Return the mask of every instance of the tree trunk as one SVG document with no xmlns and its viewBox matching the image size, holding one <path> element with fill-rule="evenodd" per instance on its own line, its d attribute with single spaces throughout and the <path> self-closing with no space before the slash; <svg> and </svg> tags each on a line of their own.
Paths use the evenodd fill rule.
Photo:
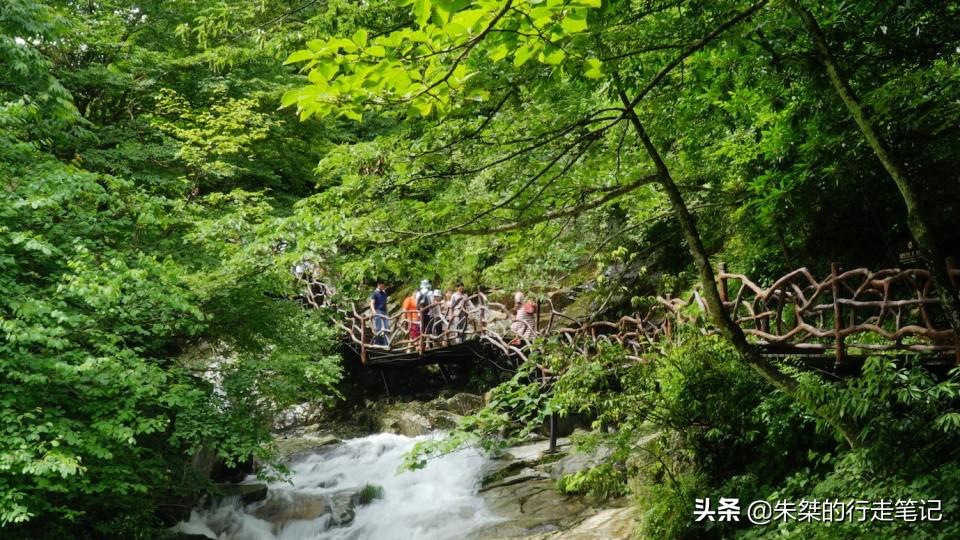
<svg viewBox="0 0 960 540">
<path fill-rule="evenodd" d="M 910 231 L 925 259 L 941 304 L 955 335 L 960 336 L 960 298 L 952 286 L 945 264 L 945 256 L 942 242 L 937 238 L 935 230 L 930 226 L 917 189 L 918 184 L 909 174 L 902 162 L 895 153 L 879 135 L 857 96 L 840 70 L 818 23 L 811 12 L 802 6 L 798 0 L 787 0 L 788 6 L 799 16 L 812 40 L 834 88 L 883 166 L 897 186 L 907 209 L 907 223 Z"/>
<path fill-rule="evenodd" d="M 690 212 L 664 161 L 650 139 L 634 109 L 617 79 L 618 91 L 628 119 L 649 156 L 653 161 L 659 177 L 659 182 L 665 190 L 697 268 L 710 317 L 721 333 L 735 348 L 747 364 L 778 389 L 797 398 L 798 383 L 761 355 L 747 340 L 741 328 L 729 316 L 722 302 L 708 254 L 704 246 L 693 216 Z M 812 403 L 807 403 L 811 408 L 842 435 L 852 449 L 859 445 L 859 430 L 849 422 L 837 417 L 822 407 Z"/>
</svg>

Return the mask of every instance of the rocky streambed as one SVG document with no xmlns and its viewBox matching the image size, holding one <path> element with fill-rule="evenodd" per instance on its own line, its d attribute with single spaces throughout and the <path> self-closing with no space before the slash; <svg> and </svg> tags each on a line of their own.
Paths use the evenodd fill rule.
<svg viewBox="0 0 960 540">
<path fill-rule="evenodd" d="M 628 538 L 632 525 L 630 511 L 621 500 L 595 505 L 584 497 L 563 495 L 555 488 L 558 478 L 584 469 L 602 457 L 575 454 L 568 439 L 560 438 L 557 453 L 550 454 L 547 440 L 533 440 L 494 459 L 470 448 L 431 460 L 425 469 L 397 474 L 403 456 L 417 442 L 454 426 L 459 416 L 482 406 L 482 397 L 461 393 L 449 398 L 373 406 L 372 424 L 380 433 L 343 440 L 316 424 L 292 428 L 276 442 L 290 472 L 289 481 L 262 483 L 253 475 L 236 485 L 227 487 L 224 497 L 192 512 L 190 519 L 176 526 L 182 536 L 236 540 L 271 539 L 299 540 L 303 539 L 372 540 L 413 539 L 436 540 L 463 538 L 475 540 L 560 538 L 578 540 Z"/>
</svg>

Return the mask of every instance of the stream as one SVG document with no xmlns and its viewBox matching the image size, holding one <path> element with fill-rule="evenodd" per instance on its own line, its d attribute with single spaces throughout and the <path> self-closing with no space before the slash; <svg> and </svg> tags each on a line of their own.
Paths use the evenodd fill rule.
<svg viewBox="0 0 960 540">
<path fill-rule="evenodd" d="M 211 508 L 193 511 L 189 520 L 178 525 L 179 532 L 223 540 L 376 540 L 417 539 L 430 540 L 459 539 L 500 520 L 489 511 L 484 500 L 477 494 L 486 458 L 476 450 L 463 450 L 430 460 L 424 469 L 396 474 L 404 455 L 418 441 L 427 438 L 381 433 L 332 445 L 296 457 L 290 464 L 290 482 L 269 483 L 266 499 L 244 505 L 239 496 L 227 497 Z M 378 492 L 376 497 L 367 502 L 360 492 Z M 257 479 L 251 475 L 244 483 L 256 483 Z"/>
</svg>

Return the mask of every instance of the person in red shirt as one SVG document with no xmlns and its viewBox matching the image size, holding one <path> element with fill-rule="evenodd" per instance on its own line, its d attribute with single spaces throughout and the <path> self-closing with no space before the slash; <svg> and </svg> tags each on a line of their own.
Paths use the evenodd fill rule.
<svg viewBox="0 0 960 540">
<path fill-rule="evenodd" d="M 412 342 L 416 341 L 419 337 L 420 333 L 420 312 L 417 306 L 415 295 L 415 292 L 405 298 L 402 304 L 402 307 L 404 318 L 407 322 L 410 341 Z"/>
</svg>

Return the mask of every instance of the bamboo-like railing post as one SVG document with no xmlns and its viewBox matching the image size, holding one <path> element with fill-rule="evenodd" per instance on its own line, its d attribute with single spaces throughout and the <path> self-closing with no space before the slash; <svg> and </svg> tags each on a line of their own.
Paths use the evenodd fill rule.
<svg viewBox="0 0 960 540">
<path fill-rule="evenodd" d="M 541 301 L 538 296 L 536 304 L 536 317 L 534 327 L 534 334 L 535 336 L 539 335 L 540 331 L 540 325 L 541 305 Z"/>
<path fill-rule="evenodd" d="M 361 329 L 360 341 L 361 351 L 361 361 L 363 365 L 367 365 L 367 354 L 366 343 L 367 339 L 366 334 L 367 326 L 365 317 L 361 317 L 360 321 Z"/>
<path fill-rule="evenodd" d="M 666 336 L 668 341 L 672 341 L 672 321 L 673 311 L 668 308 L 665 311 L 665 330 Z M 665 296 L 666 300 L 669 302 L 671 298 L 671 293 L 667 292 Z"/>
<path fill-rule="evenodd" d="M 424 324 L 424 313 L 426 310 L 419 308 L 417 308 L 420 314 L 417 323 L 420 327 L 420 330 L 418 334 L 418 343 L 417 347 L 418 351 L 418 354 L 422 356 L 424 352 L 425 342 L 425 334 L 427 330 L 426 326 L 428 326 Z"/>
<path fill-rule="evenodd" d="M 956 256 L 948 256 L 945 261 L 947 272 L 951 285 L 954 289 L 954 291 L 949 291 L 953 294 L 957 294 L 958 289 L 960 289 L 960 277 L 958 277 L 958 262 Z M 955 363 L 960 366 L 960 335 L 955 334 L 954 338 L 955 358 Z"/>
<path fill-rule="evenodd" d="M 729 301 L 728 296 L 726 272 L 727 268 L 725 262 L 720 262 L 718 266 L 718 270 L 717 277 L 719 293 L 722 301 L 725 305 Z"/>
<path fill-rule="evenodd" d="M 838 301 L 839 299 L 840 289 L 838 281 L 838 277 L 840 274 L 840 268 L 838 263 L 831 263 L 831 286 L 833 299 L 834 313 L 835 358 L 838 366 L 845 361 L 845 356 L 844 339 L 841 332 L 843 324 L 842 320 L 842 309 L 841 305 Z"/>
</svg>

